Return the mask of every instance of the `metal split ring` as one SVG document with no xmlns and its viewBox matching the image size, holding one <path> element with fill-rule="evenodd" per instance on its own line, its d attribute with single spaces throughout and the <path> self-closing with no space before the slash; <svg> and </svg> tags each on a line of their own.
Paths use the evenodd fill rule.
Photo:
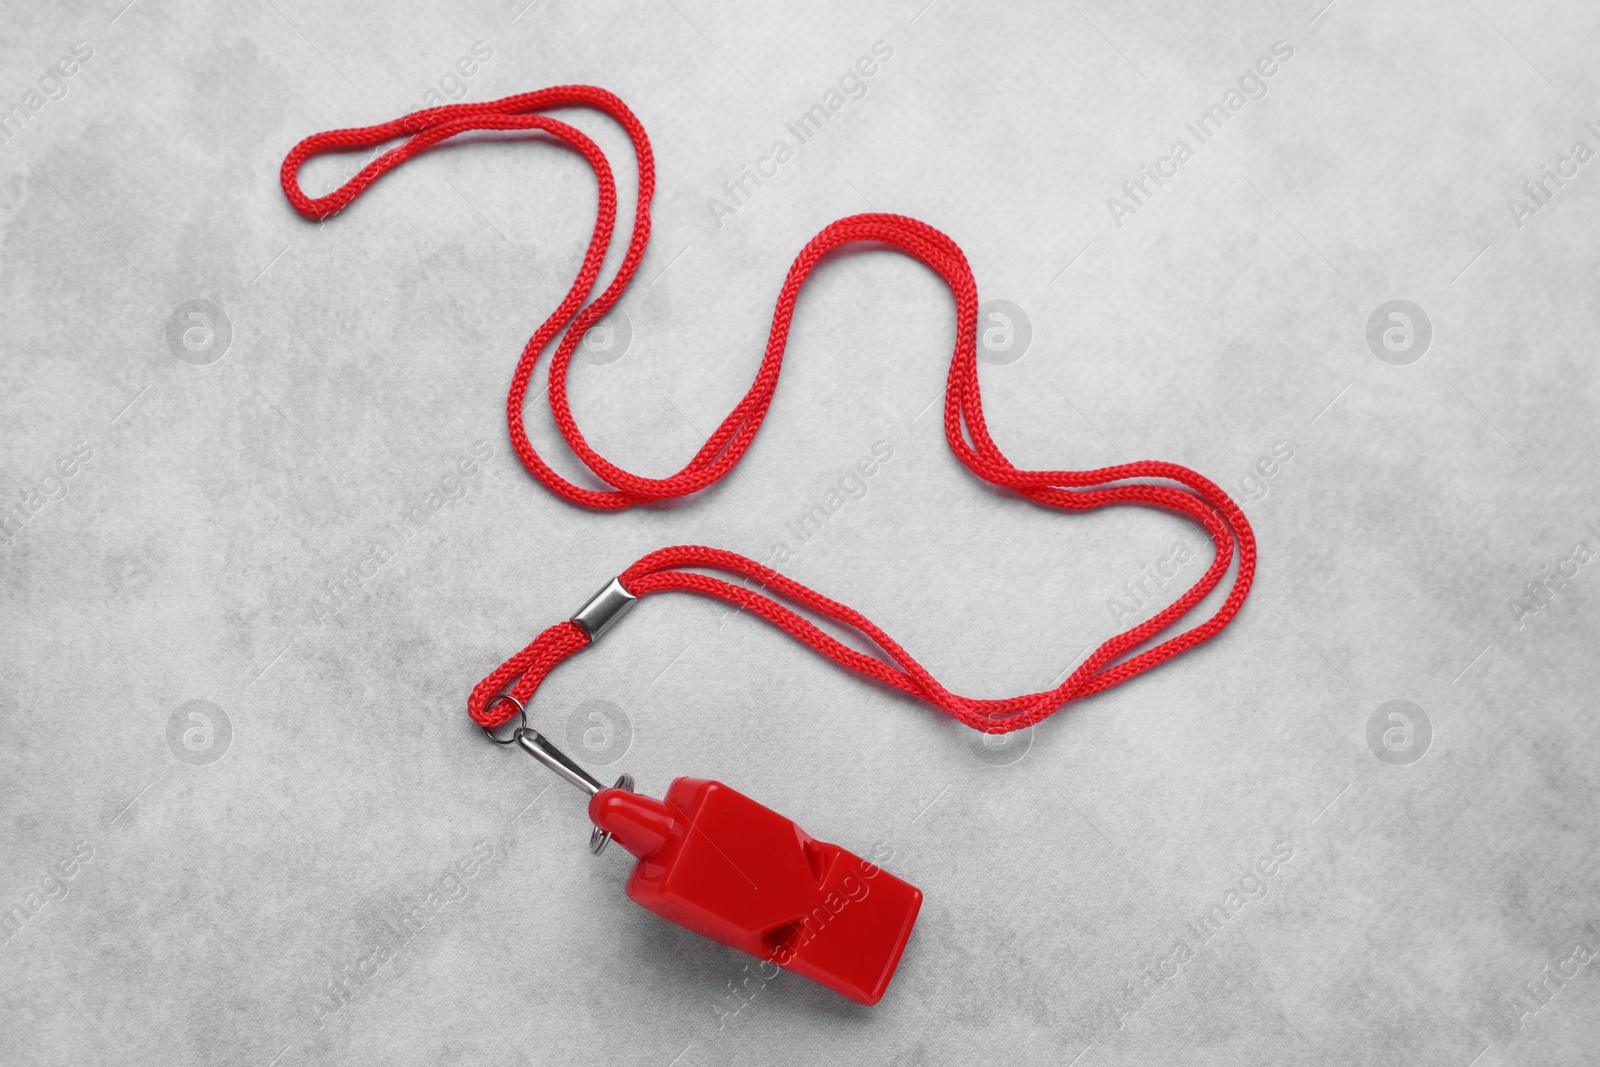
<svg viewBox="0 0 1600 1067">
<path fill-rule="evenodd" d="M 484 731 L 490 740 L 499 745 L 509 745 L 515 742 L 517 733 L 527 728 L 526 706 L 510 693 L 506 692 L 497 695 L 490 700 L 484 709 L 485 716 L 501 701 L 509 701 L 517 707 L 520 717 L 519 729 L 510 737 L 503 740 L 495 735 L 491 727 L 483 727 Z"/>
<path fill-rule="evenodd" d="M 612 836 L 610 832 L 602 830 L 597 826 L 592 829 L 589 845 L 590 852 L 595 855 L 599 855 L 611 841 Z M 628 792 L 634 792 L 634 780 L 631 774 L 624 773 L 618 779 L 613 788 L 621 789 Z"/>
</svg>

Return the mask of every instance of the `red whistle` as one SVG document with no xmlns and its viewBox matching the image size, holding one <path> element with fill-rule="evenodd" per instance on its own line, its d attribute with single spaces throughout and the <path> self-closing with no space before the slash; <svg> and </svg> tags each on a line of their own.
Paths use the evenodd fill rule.
<svg viewBox="0 0 1600 1067">
<path fill-rule="evenodd" d="M 795 823 L 718 781 L 675 778 L 663 801 L 632 793 L 632 776 L 624 775 L 608 789 L 537 731 L 524 722 L 504 744 L 513 744 L 589 796 L 589 817 L 595 825 L 589 848 L 598 854 L 613 838 L 639 859 L 625 890 L 638 904 L 687 929 L 811 979 L 859 1003 L 874 1005 L 883 997 L 911 933 L 922 899 L 922 891 L 841 847 L 814 839 Z M 505 694 L 494 699 L 510 701 L 522 710 L 520 701 Z"/>
<path fill-rule="evenodd" d="M 625 890 L 640 905 L 685 928 L 809 978 L 859 1003 L 874 1005 L 883 997 L 914 925 L 923 895 L 917 888 L 840 847 L 814 839 L 792 821 L 717 781 L 679 777 L 672 782 L 664 801 L 616 788 L 602 790 L 589 799 L 590 820 L 639 859 Z"/>
</svg>

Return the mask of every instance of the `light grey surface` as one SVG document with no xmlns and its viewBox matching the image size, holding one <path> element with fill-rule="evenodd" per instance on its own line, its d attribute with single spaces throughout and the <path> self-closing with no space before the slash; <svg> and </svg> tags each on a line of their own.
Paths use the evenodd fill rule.
<svg viewBox="0 0 1600 1067">
<path fill-rule="evenodd" d="M 80 40 L 94 53 L 0 150 L 0 490 L 41 506 L 0 551 L 0 906 L 22 908 L 0 951 L 0 1059 L 8 1064 L 795 1063 L 1593 1064 L 1597 1005 L 1596 620 L 1600 541 L 1594 357 L 1598 160 L 1522 219 L 1507 201 L 1581 141 L 1600 151 L 1594 5 L 1475 0 L 996 5 L 940 0 L 885 5 L 511 2 L 353 4 L 108 2 L 6 6 L 0 38 L 0 106 L 18 102 Z M 780 539 L 796 550 L 785 571 L 875 617 L 957 691 L 995 696 L 1043 688 L 1115 628 L 1111 600 L 1180 541 L 1198 552 L 1162 597 L 1201 572 L 1201 532 L 1135 509 L 1065 517 L 986 490 L 946 450 L 938 413 L 954 311 L 929 272 L 883 251 L 841 258 L 806 287 L 772 417 L 728 484 L 682 506 L 595 515 L 560 504 L 521 471 L 502 428 L 505 390 L 519 347 L 567 287 L 593 219 L 593 180 L 579 159 L 545 143 L 459 145 L 412 162 L 322 227 L 296 217 L 276 186 L 281 156 L 303 135 L 409 111 L 478 42 L 493 54 L 464 84 L 471 101 L 572 81 L 616 90 L 645 121 L 660 165 L 653 244 L 623 308 L 632 337 L 574 369 L 573 402 L 589 438 L 624 467 L 674 471 L 749 383 L 784 270 L 804 241 L 835 217 L 870 209 L 909 213 L 951 233 L 972 260 L 982 295 L 1022 309 L 1032 340 L 980 368 L 991 428 L 1019 465 L 1072 468 L 1153 457 L 1193 465 L 1240 498 L 1261 540 L 1256 591 L 1223 638 L 1131 684 L 1070 708 L 998 752 L 928 709 L 860 683 L 759 624 L 680 597 L 649 602 L 552 678 L 531 715 L 607 780 L 625 769 L 657 795 L 675 774 L 719 777 L 921 886 L 927 905 L 887 999 L 866 1010 L 791 975 L 763 982 L 741 957 L 658 920 L 623 897 L 626 855 L 588 856 L 582 799 L 518 753 L 487 745 L 462 711 L 475 681 L 646 550 L 697 541 L 769 558 Z M 708 204 L 880 40 L 894 53 L 812 141 L 721 223 Z M 1420 360 L 1368 347 L 1368 317 L 1393 299 L 1422 308 L 1433 334 Z M 809 542 L 785 529 L 881 440 L 894 454 Z M 1294 53 L 1205 145 L 1184 129 L 1282 41 Z M 1181 138 L 1194 155 L 1132 215 L 1107 202 Z M 396 956 L 377 964 L 385 921 L 418 907 L 427 920 Z M 617 130 L 578 114 L 613 158 L 628 202 L 633 174 Z M 440 509 L 408 540 L 389 528 L 433 491 Z M 1226 920 L 1208 941 L 1186 925 L 1221 903 Z M 325 588 L 350 568 L 355 591 L 335 613 Z M 306 184 L 331 189 L 341 166 L 320 162 Z M 554 444 L 547 410 L 533 403 L 535 436 Z"/>
</svg>

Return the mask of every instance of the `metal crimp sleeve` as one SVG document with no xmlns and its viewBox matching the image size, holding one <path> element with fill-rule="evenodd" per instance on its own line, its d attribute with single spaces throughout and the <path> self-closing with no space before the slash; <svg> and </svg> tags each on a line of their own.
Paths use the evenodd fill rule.
<svg viewBox="0 0 1600 1067">
<path fill-rule="evenodd" d="M 620 577 L 613 579 L 593 596 L 571 617 L 571 621 L 583 628 L 589 636 L 591 642 L 596 640 L 620 618 L 638 599 L 621 584 Z"/>
</svg>

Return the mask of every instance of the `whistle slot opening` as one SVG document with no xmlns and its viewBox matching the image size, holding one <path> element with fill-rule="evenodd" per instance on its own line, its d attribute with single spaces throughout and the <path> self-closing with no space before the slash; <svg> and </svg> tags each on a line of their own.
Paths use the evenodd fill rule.
<svg viewBox="0 0 1600 1067">
<path fill-rule="evenodd" d="M 815 841 L 808 840 L 803 843 L 803 852 L 814 879 L 820 888 L 823 884 L 826 870 L 826 862 L 827 858 L 824 852 Z"/>
<path fill-rule="evenodd" d="M 802 931 L 802 922 L 790 922 L 769 930 L 761 939 L 769 957 L 775 957 L 780 954 L 788 956 L 793 954 L 794 946 Z"/>
</svg>

